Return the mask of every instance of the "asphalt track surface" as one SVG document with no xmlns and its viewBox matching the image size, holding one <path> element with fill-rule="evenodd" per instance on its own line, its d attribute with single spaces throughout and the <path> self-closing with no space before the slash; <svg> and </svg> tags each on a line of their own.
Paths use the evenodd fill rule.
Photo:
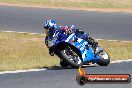
<svg viewBox="0 0 132 88">
<path fill-rule="evenodd" d="M 42 24 L 43 20 L 45 20 L 53 18 L 57 20 L 59 25 L 68 25 L 73 24 L 78 25 L 76 26 L 85 30 L 85 31 L 90 33 L 93 37 L 98 38 L 113 39 L 128 40 L 132 40 L 132 14 L 130 13 L 108 13 L 102 12 L 76 11 L 72 11 L 57 9 L 56 10 L 52 9 L 29 8 L 13 7 L 4 6 L 0 6 L 0 30 L 3 31 L 12 31 L 25 32 L 29 32 L 42 33 L 42 28 L 43 28 Z M 0 88 L 132 88 L 132 83 L 128 84 L 87 84 L 83 86 L 78 85 L 76 82 L 76 69 L 72 69 L 68 68 L 66 69 L 59 67 L 53 67 L 55 68 L 44 70 L 46 71 L 31 72 L 23 73 L 5 74 L 1 74 L 0 77 Z M 115 74 L 128 74 L 132 75 L 132 62 L 124 62 L 120 63 L 113 63 L 106 67 L 102 67 L 98 66 L 94 67 L 87 67 L 86 69 L 87 73 L 100 74 L 106 74 L 110 73 Z"/>
<path fill-rule="evenodd" d="M 51 19 L 56 19 L 58 25 L 68 25 L 70 26 L 72 24 L 76 25 L 77 28 L 80 28 L 84 30 L 88 33 L 91 34 L 92 37 L 97 38 L 109 39 L 120 40 L 132 40 L 132 13 L 119 13 L 114 12 L 114 13 L 103 12 L 85 11 L 75 10 L 77 11 L 70 10 L 54 9 L 38 8 L 34 8 L 24 7 L 26 8 L 19 7 L 1 6 L 0 7 L 0 30 L 3 31 L 12 31 L 25 32 L 29 32 L 42 33 L 43 25 L 43 21 Z"/>
<path fill-rule="evenodd" d="M 128 84 L 86 84 L 83 86 L 78 85 L 76 81 L 76 74 L 77 70 L 75 69 L 64 69 L 60 67 L 56 67 L 48 70 L 36 72 L 18 73 L 10 74 L 6 74 L 0 75 L 0 88 L 132 88 L 132 83 Z M 122 63 L 115 63 L 108 65 L 110 66 L 104 67 L 98 67 L 100 66 L 93 67 L 89 67 L 85 68 L 88 74 L 109 74 L 107 73 L 116 74 L 128 74 L 132 75 L 132 62 L 124 62 Z"/>
</svg>

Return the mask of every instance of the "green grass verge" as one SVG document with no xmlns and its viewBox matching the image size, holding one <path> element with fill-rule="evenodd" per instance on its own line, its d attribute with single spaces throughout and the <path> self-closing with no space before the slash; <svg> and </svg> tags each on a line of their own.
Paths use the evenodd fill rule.
<svg viewBox="0 0 132 88">
<path fill-rule="evenodd" d="M 5 3 L 11 3 L 15 4 L 28 5 L 44 6 L 53 7 L 65 7 L 72 8 L 70 7 L 79 8 L 87 8 L 91 7 L 98 8 L 132 8 L 132 0 L 0 0 L 0 2 Z"/>
<path fill-rule="evenodd" d="M 39 35 L 31 35 L 24 33 L 25 34 L 12 33 L 8 33 L 0 32 L 0 71 L 9 70 L 27 69 L 34 68 L 43 68 L 48 67 L 55 66 L 59 65 L 59 59 L 55 58 L 57 57 L 52 57 L 49 55 L 48 54 L 48 50 L 46 46 L 44 45 L 43 40 L 43 36 Z"/>
<path fill-rule="evenodd" d="M 0 71 L 11 70 L 29 69 L 36 68 L 43 68 L 48 67 L 59 66 L 59 60 L 57 56 L 55 56 L 51 57 L 48 53 L 48 49 L 47 48 L 43 42 L 43 39 L 44 35 L 34 34 L 20 33 L 22 34 L 16 33 L 12 33 L 0 32 Z M 132 42 L 125 42 L 119 41 L 115 42 L 103 40 L 99 40 L 101 41 L 98 41 L 101 46 L 108 52 L 112 59 L 112 60 L 127 59 L 132 58 Z"/>
<path fill-rule="evenodd" d="M 111 60 L 117 60 L 128 59 L 132 59 L 132 42 L 128 42 L 118 41 L 113 41 L 102 40 L 98 41 L 100 46 L 101 46 L 107 51 L 111 58 Z"/>
</svg>

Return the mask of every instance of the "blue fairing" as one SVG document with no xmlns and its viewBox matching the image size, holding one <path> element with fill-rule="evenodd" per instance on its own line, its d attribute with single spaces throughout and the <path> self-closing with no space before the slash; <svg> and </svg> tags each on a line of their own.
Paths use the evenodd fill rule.
<svg viewBox="0 0 132 88">
<path fill-rule="evenodd" d="M 60 41 L 62 42 L 66 42 L 74 46 L 78 49 L 79 49 L 80 53 L 81 53 L 82 57 L 84 63 L 89 62 L 93 60 L 94 62 L 98 62 L 99 61 L 99 57 L 97 55 L 95 58 L 95 54 L 94 54 L 92 49 L 90 45 L 89 46 L 88 42 L 80 38 L 77 38 L 75 34 L 75 33 L 72 34 L 69 36 L 64 35 L 66 36 L 62 38 L 64 39 Z M 59 43 L 59 41 L 55 42 L 58 43 Z"/>
</svg>

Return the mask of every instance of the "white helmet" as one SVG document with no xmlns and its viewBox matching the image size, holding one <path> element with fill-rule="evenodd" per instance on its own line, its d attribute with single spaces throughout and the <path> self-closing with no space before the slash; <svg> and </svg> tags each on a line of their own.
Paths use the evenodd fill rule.
<svg viewBox="0 0 132 88">
<path fill-rule="evenodd" d="M 56 28 L 56 21 L 54 20 L 51 20 L 44 22 L 44 27 L 45 29 L 49 29 Z"/>
</svg>

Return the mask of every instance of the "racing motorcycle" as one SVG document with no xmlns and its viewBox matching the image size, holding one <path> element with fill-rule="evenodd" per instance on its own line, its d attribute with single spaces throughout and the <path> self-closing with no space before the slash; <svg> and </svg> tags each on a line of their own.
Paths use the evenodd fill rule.
<svg viewBox="0 0 132 88">
<path fill-rule="evenodd" d="M 80 66 L 87 65 L 85 64 L 91 63 L 95 63 L 101 66 L 106 66 L 110 63 L 110 59 L 109 56 L 106 51 L 101 48 L 97 43 L 92 45 L 89 41 L 91 40 L 89 39 L 84 39 L 79 36 L 79 35 L 83 35 L 84 33 L 76 31 L 69 33 L 68 34 L 61 30 L 49 30 L 47 34 L 46 33 L 45 43 L 49 50 L 49 54 L 52 56 L 54 56 L 55 53 L 60 59 L 60 64 L 63 68 L 64 67 L 70 66 L 74 68 L 78 68 Z M 92 41 L 94 40 L 90 37 Z"/>
</svg>

